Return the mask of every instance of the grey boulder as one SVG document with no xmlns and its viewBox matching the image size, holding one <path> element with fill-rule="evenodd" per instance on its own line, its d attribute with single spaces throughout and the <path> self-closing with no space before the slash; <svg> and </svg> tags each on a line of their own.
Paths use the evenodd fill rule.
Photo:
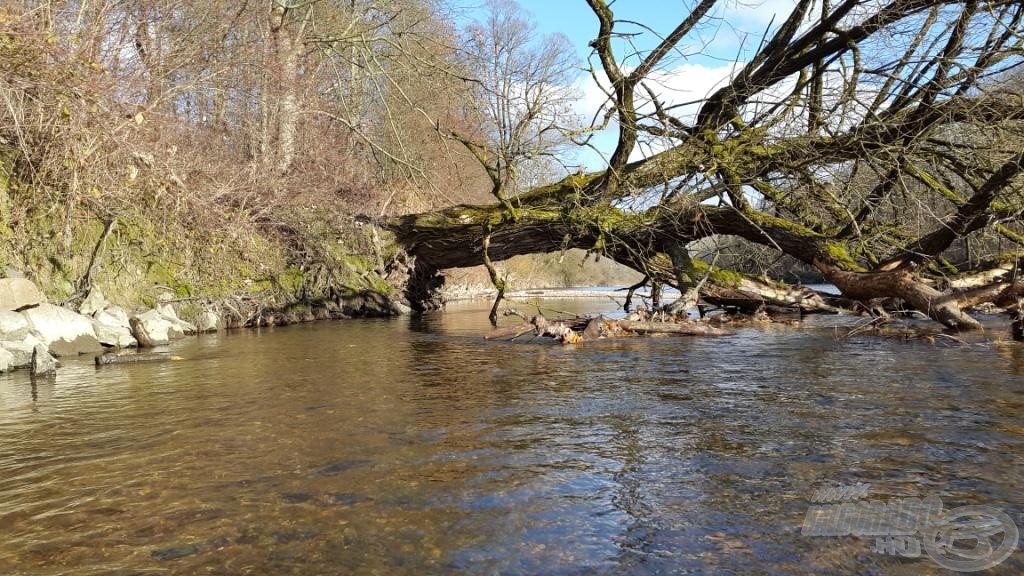
<svg viewBox="0 0 1024 576">
<path fill-rule="evenodd" d="M 184 336 L 184 332 L 173 323 L 167 319 L 157 310 L 150 310 L 132 318 L 130 323 L 133 335 L 137 340 L 140 346 L 147 347 L 168 344 L 171 340 L 178 339 Z"/>
<path fill-rule="evenodd" d="M 100 323 L 109 326 L 117 326 L 127 328 L 130 326 L 129 321 L 129 316 L 126 311 L 122 308 L 116 306 L 107 308 L 97 313 L 93 318 Z"/>
<path fill-rule="evenodd" d="M 61 307 L 45 303 L 22 312 L 31 329 L 39 338 L 44 346 L 57 356 L 69 356 L 102 351 L 102 347 L 96 336 L 92 320 L 86 317 Z"/>
<path fill-rule="evenodd" d="M 170 304 L 161 304 L 163 305 L 158 305 L 156 309 L 163 318 L 175 326 L 175 328 L 185 334 L 194 334 L 197 332 L 197 328 L 192 324 L 179 318 L 174 309 Z"/>
<path fill-rule="evenodd" d="M 79 313 L 86 316 L 93 316 L 105 309 L 109 305 L 99 288 L 94 287 L 90 291 L 88 295 L 79 307 Z"/>
<path fill-rule="evenodd" d="M 33 376 L 40 375 L 46 375 L 54 373 L 57 367 L 57 362 L 45 347 L 41 344 L 37 344 L 33 351 L 32 363 L 31 367 Z"/>
<path fill-rule="evenodd" d="M 0 347 L 0 372 L 5 372 L 11 370 L 14 366 L 14 358 L 12 354 L 8 351 Z"/>
<path fill-rule="evenodd" d="M 24 339 L 29 334 L 29 325 L 26 319 L 19 313 L 7 310 L 0 310 L 0 341 L 16 341 Z"/>
<path fill-rule="evenodd" d="M 138 343 L 132 332 L 128 315 L 121 307 L 111 307 L 94 314 L 94 327 L 98 340 L 105 346 L 124 348 L 137 346 Z"/>
<path fill-rule="evenodd" d="M 0 310 L 16 311 L 45 302 L 45 296 L 34 283 L 24 278 L 4 278 L 0 280 Z"/>
<path fill-rule="evenodd" d="M 393 314 L 401 316 L 404 315 L 409 315 L 413 313 L 413 309 L 405 303 L 399 300 L 391 300 L 391 309 Z"/>
<path fill-rule="evenodd" d="M 111 347 L 124 348 L 137 346 L 138 343 L 130 328 L 127 327 L 105 324 L 94 319 L 94 329 L 97 338 L 102 345 Z"/>
<path fill-rule="evenodd" d="M 215 332 L 219 330 L 220 326 L 220 319 L 218 315 L 211 310 L 205 310 L 200 316 L 197 328 L 199 332 Z"/>
<path fill-rule="evenodd" d="M 6 341 L 0 342 L 0 348 L 12 355 L 12 368 L 18 368 L 30 367 L 32 360 L 32 354 L 35 346 L 41 342 L 33 335 L 29 334 L 23 340 L 17 341 Z"/>
</svg>

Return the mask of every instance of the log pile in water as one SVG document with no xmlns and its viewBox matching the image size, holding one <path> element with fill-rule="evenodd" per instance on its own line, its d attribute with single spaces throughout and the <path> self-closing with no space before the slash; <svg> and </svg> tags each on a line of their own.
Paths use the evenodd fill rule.
<svg viewBox="0 0 1024 576">
<path fill-rule="evenodd" d="M 486 338 L 490 340 L 499 339 L 513 340 L 530 333 L 539 336 L 549 337 L 565 344 L 573 344 L 585 341 L 653 334 L 666 334 L 696 336 L 722 336 L 734 334 L 731 331 L 713 326 L 705 322 L 692 320 L 658 321 L 627 319 L 617 320 L 607 319 L 602 316 L 590 317 L 583 316 L 560 320 L 549 320 L 540 314 L 525 322 L 493 330 Z"/>
</svg>

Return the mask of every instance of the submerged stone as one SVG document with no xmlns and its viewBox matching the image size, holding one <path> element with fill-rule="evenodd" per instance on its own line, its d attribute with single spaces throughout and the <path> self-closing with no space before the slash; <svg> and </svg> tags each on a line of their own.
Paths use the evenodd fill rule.
<svg viewBox="0 0 1024 576">
<path fill-rule="evenodd" d="M 225 536 L 220 536 L 208 542 L 207 546 L 211 549 L 215 550 L 219 550 L 227 547 L 232 544 L 231 540 Z"/>
<path fill-rule="evenodd" d="M 34 348 L 32 362 L 32 375 L 46 375 L 54 373 L 57 367 L 55 359 L 50 354 L 46 347 L 41 344 L 37 344 Z"/>
<path fill-rule="evenodd" d="M 157 560 L 166 561 L 178 559 L 199 554 L 201 550 L 197 545 L 187 545 L 185 546 L 181 546 L 157 550 L 152 551 L 151 556 Z"/>
<path fill-rule="evenodd" d="M 327 494 L 321 501 L 326 505 L 341 506 L 358 504 L 372 501 L 374 499 L 357 493 L 342 492 L 340 493 Z"/>
<path fill-rule="evenodd" d="M 280 496 L 284 502 L 295 504 L 309 502 L 315 499 L 315 495 L 313 493 L 305 492 L 293 492 L 289 493 L 284 493 Z"/>
<path fill-rule="evenodd" d="M 314 530 L 308 529 L 306 530 L 292 530 L 276 532 L 273 535 L 276 542 L 281 544 L 300 541 L 307 541 L 316 537 L 318 533 Z"/>
<path fill-rule="evenodd" d="M 296 504 L 313 503 L 320 507 L 339 506 L 347 506 L 372 501 L 372 498 L 355 493 L 347 492 L 343 492 L 323 494 L 318 494 L 311 492 L 290 492 L 281 494 L 281 498 L 285 503 Z"/>
</svg>

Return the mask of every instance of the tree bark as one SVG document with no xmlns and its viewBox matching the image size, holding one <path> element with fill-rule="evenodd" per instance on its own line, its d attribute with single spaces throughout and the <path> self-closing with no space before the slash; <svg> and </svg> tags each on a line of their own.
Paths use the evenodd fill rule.
<svg viewBox="0 0 1024 576">
<path fill-rule="evenodd" d="M 621 320 L 617 322 L 620 327 L 625 330 L 638 333 L 687 335 L 704 336 L 722 336 L 734 334 L 731 331 L 696 322 L 649 322 Z"/>
<path fill-rule="evenodd" d="M 308 10 L 293 32 L 289 26 L 289 14 L 293 9 L 274 3 L 271 9 L 270 21 L 271 49 L 270 54 L 273 65 L 274 90 L 277 94 L 276 114 L 272 115 L 266 112 L 267 118 L 273 118 L 272 130 L 270 124 L 264 127 L 264 141 L 273 141 L 272 167 L 278 174 L 285 174 L 290 171 L 296 155 L 300 109 L 298 92 L 300 83 L 299 58 L 302 46 L 301 39 L 310 16 Z M 270 100 L 264 94 L 264 105 L 269 106 Z"/>
<path fill-rule="evenodd" d="M 816 264 L 829 280 L 840 289 L 844 296 L 855 300 L 866 301 L 878 298 L 894 297 L 902 299 L 909 305 L 950 328 L 961 330 L 975 330 L 981 328 L 981 324 L 961 309 L 957 300 L 922 282 L 907 270 L 901 269 L 860 273 L 845 271 L 826 262 L 817 261 Z"/>
<path fill-rule="evenodd" d="M 689 310 L 696 306 L 700 298 L 697 288 L 697 281 L 694 277 L 695 273 L 693 262 L 685 245 L 678 243 L 672 243 L 667 249 L 675 278 L 675 285 L 680 294 L 678 299 L 666 306 L 666 311 L 675 315 L 687 314 Z"/>
</svg>

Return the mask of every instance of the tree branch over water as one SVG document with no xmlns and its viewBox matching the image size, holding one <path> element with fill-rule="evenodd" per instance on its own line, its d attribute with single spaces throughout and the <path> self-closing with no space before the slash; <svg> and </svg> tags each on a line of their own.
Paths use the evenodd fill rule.
<svg viewBox="0 0 1024 576">
<path fill-rule="evenodd" d="M 667 103 L 674 95 L 655 91 L 644 83 L 655 75 L 673 73 L 665 57 L 680 46 L 694 46 L 693 32 L 720 15 L 714 1 L 700 3 L 631 68 L 615 57 L 619 34 L 613 6 L 601 0 L 587 0 L 599 23 L 591 46 L 609 83 L 618 139 L 606 168 L 520 192 L 506 205 L 462 206 L 390 219 L 385 223 L 416 258 L 436 268 L 476 265 L 484 259 L 477 247 L 487 235 L 490 260 L 577 247 L 608 256 L 666 284 L 678 285 L 682 278 L 699 278 L 699 260 L 670 256 L 683 247 L 732 236 L 811 266 L 853 300 L 897 298 L 949 327 L 973 329 L 980 325 L 961 309 L 958 294 L 940 288 L 952 278 L 978 272 L 982 258 L 962 256 L 963 245 L 983 246 L 994 258 L 1012 237 L 1011 252 L 1021 248 L 1021 146 L 1024 142 L 1024 96 L 1014 75 L 1023 55 L 1022 5 L 1012 2 L 894 0 L 877 5 L 847 0 L 834 5 L 799 2 L 746 62 L 687 116 Z M 704 294 L 739 287 L 769 301 L 790 301 L 795 290 L 770 281 L 722 271 L 702 288 Z M 978 305 L 976 293 L 963 302 Z M 808 296 L 807 307 L 821 306 Z"/>
</svg>

